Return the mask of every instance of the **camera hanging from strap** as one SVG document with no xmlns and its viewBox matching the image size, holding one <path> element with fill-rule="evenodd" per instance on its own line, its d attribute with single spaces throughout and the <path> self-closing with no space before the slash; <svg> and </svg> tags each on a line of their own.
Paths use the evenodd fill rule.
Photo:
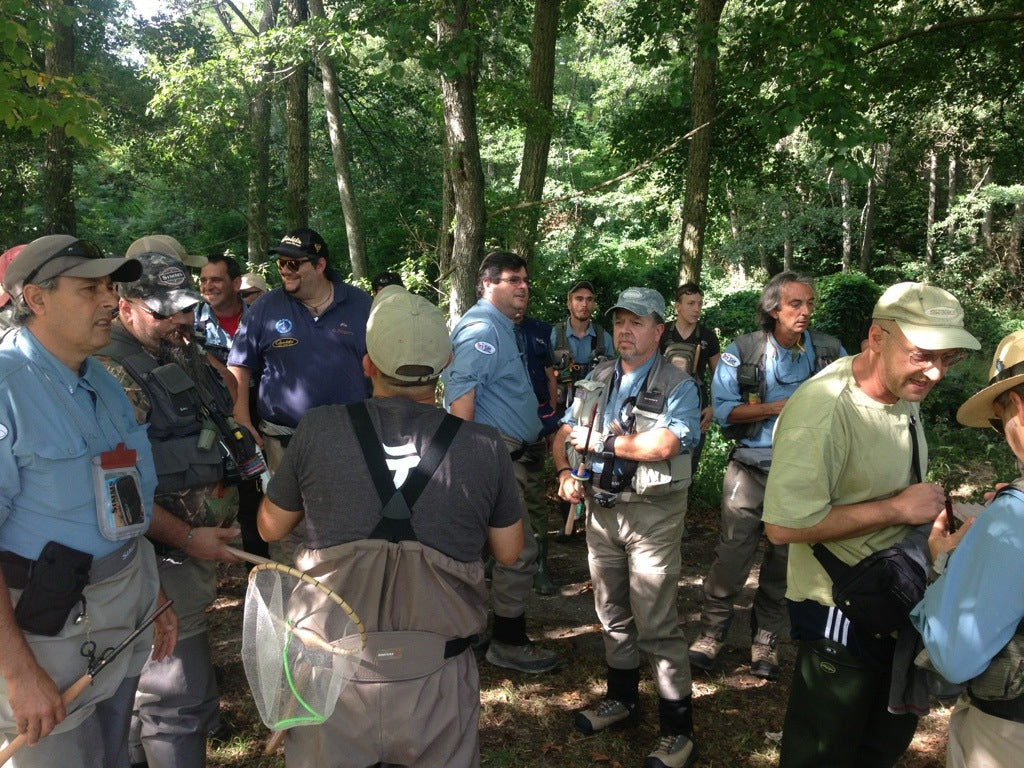
<svg viewBox="0 0 1024 768">
<path fill-rule="evenodd" d="M 383 448 L 364 402 L 357 402 L 347 406 L 359 443 L 376 490 L 383 506 L 381 520 L 368 538 L 387 540 L 391 542 L 416 541 L 416 537 L 411 525 L 411 509 L 423 491 L 445 455 L 463 421 L 446 413 L 417 465 L 413 468 L 400 488 L 395 488 Z"/>
</svg>

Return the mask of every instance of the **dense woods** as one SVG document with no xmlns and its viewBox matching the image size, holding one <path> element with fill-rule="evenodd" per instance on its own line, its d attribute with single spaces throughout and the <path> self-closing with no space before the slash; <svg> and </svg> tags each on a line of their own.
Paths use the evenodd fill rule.
<svg viewBox="0 0 1024 768">
<path fill-rule="evenodd" d="M 0 244 L 7 246 L 50 232 L 74 232 L 118 253 L 143 232 L 166 231 L 197 252 L 227 250 L 260 268 L 267 248 L 286 228 L 308 223 L 326 235 L 337 267 L 359 279 L 390 268 L 458 314 L 473 300 L 475 267 L 488 248 L 509 248 L 528 256 L 537 279 L 534 313 L 555 318 L 570 274 L 595 279 L 605 303 L 625 283 L 647 283 L 667 293 L 681 279 L 702 279 L 718 296 L 787 266 L 824 275 L 860 271 L 882 284 L 904 277 L 928 277 L 1001 310 L 1018 303 L 1024 230 L 1024 106 L 1024 5 L 1018 0 L 923 0 L 916 3 L 669 0 L 252 0 L 169 0 L 157 16 L 142 19 L 122 0 L 2 0 L 5 22 L 0 31 L 0 155 Z"/>
</svg>

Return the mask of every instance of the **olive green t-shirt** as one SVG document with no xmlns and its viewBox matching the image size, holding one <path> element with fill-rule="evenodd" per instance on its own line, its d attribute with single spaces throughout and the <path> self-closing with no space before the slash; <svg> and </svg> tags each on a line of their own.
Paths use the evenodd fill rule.
<svg viewBox="0 0 1024 768">
<path fill-rule="evenodd" d="M 919 422 L 919 404 L 901 400 L 889 406 L 871 399 L 857 386 L 852 373 L 853 356 L 840 359 L 801 386 L 788 401 L 776 425 L 773 440 L 773 460 L 766 487 L 763 521 L 789 528 L 809 528 L 822 520 L 833 506 L 890 498 L 918 480 L 912 469 L 911 423 L 917 431 L 922 473 L 927 465 L 927 448 Z M 810 544 L 794 543 L 789 547 L 787 598 L 796 601 L 811 599 L 825 605 L 833 605 L 830 579 L 814 555 Z M 912 527 L 898 524 L 862 535 L 827 543 L 829 547 L 842 561 L 852 565 L 871 553 L 886 548 L 905 537 Z"/>
</svg>

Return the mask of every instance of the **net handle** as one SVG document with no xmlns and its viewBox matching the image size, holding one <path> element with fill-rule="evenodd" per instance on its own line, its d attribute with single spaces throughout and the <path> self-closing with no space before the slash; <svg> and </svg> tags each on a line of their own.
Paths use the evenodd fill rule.
<svg viewBox="0 0 1024 768">
<path fill-rule="evenodd" d="M 360 650 L 365 649 L 367 642 L 367 637 L 365 628 L 359 616 L 343 598 L 314 577 L 295 568 L 267 558 L 249 553 L 237 548 L 229 546 L 225 548 L 229 553 L 242 560 L 255 564 L 258 568 L 276 570 L 294 577 L 314 587 L 338 605 L 346 614 L 356 627 L 360 637 Z"/>
</svg>

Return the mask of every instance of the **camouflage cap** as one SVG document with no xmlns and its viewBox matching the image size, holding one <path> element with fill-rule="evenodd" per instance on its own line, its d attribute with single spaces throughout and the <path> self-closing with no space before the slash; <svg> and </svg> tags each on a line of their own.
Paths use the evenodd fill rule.
<svg viewBox="0 0 1024 768">
<path fill-rule="evenodd" d="M 666 315 L 666 305 L 663 297 L 657 290 L 641 287 L 629 287 L 620 293 L 615 305 L 608 310 L 606 314 L 611 314 L 617 309 L 625 309 L 641 317 L 655 316 L 658 322 L 663 322 Z"/>
<path fill-rule="evenodd" d="M 144 253 L 134 256 L 142 264 L 142 275 L 135 283 L 122 284 L 119 288 L 122 298 L 139 300 L 154 312 L 169 316 L 180 312 L 199 303 L 202 299 L 195 287 L 191 276 L 183 262 L 173 256 L 162 253 Z"/>
</svg>

